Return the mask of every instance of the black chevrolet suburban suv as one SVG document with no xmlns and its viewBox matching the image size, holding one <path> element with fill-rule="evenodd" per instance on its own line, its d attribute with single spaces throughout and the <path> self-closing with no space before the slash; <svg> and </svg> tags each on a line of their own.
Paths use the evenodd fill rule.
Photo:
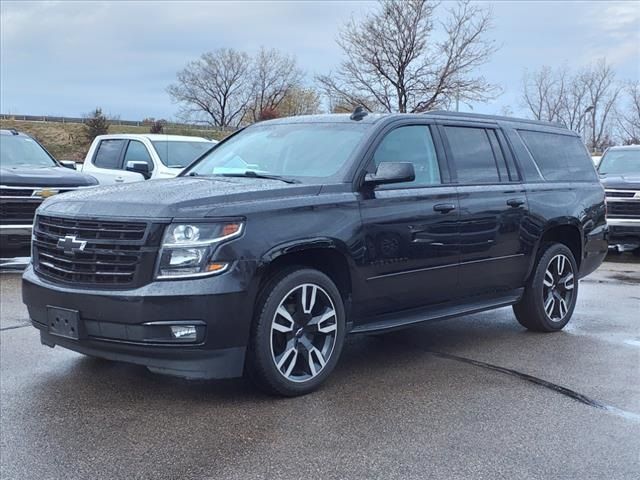
<svg viewBox="0 0 640 480">
<path fill-rule="evenodd" d="M 640 145 L 610 147 L 602 157 L 598 170 L 605 189 L 607 200 L 607 222 L 609 226 L 609 247 L 618 251 L 631 251 L 636 255 L 640 256 Z"/>
<path fill-rule="evenodd" d="M 175 179 L 102 187 L 51 198 L 38 209 L 33 236 L 33 262 L 23 275 L 23 298 L 44 345 L 57 345 L 92 356 L 140 364 L 153 371 L 190 378 L 225 378 L 246 374 L 267 391 L 283 395 L 302 395 L 319 386 L 336 366 L 347 334 L 380 332 L 434 320 L 512 305 L 518 321 L 529 330 L 555 332 L 566 326 L 575 307 L 580 278 L 597 269 L 608 249 L 604 190 L 579 135 L 555 124 L 481 115 L 442 112 L 377 115 L 357 109 L 350 115 L 322 115 L 264 121 L 246 128 L 213 147 Z"/>
<path fill-rule="evenodd" d="M 24 268 L 29 261 L 32 226 L 35 212 L 45 198 L 60 193 L 98 184 L 95 178 L 75 171 L 53 157 L 32 137 L 13 129 L 0 129 L 0 268 Z"/>
</svg>

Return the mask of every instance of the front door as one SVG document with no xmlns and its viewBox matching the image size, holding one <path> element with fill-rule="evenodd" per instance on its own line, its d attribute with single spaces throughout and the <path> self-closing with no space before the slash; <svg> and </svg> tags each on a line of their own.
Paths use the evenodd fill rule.
<svg viewBox="0 0 640 480">
<path fill-rule="evenodd" d="M 441 158 L 443 153 L 436 131 L 428 124 L 398 126 L 388 131 L 381 139 L 374 152 L 368 170 L 375 171 L 376 166 L 383 162 L 412 162 L 416 173 L 415 180 L 411 182 L 380 186 L 372 191 L 362 192 L 360 204 L 366 253 L 363 269 L 365 285 L 365 300 L 362 313 L 366 316 L 442 302 L 452 296 L 457 284 L 458 241 L 458 200 L 455 186 L 449 183 L 449 173 Z"/>
</svg>

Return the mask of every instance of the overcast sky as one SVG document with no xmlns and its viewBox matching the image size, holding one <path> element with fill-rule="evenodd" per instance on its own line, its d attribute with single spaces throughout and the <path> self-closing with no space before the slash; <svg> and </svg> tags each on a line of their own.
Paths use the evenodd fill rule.
<svg viewBox="0 0 640 480">
<path fill-rule="evenodd" d="M 79 116 L 98 106 L 123 119 L 137 120 L 146 117 L 173 119 L 178 109 L 165 91 L 179 69 L 205 51 L 227 46 L 253 53 L 262 45 L 295 55 L 311 82 L 315 74 L 328 72 L 340 62 L 341 53 L 334 40 L 339 26 L 352 15 L 357 17 L 375 6 L 368 2 L 318 2 L 314 1 L 282 2 L 199 2 L 143 1 L 82 2 L 78 1 L 36 2 L 1 0 L 0 5 L 0 109 L 1 113 Z M 515 114 L 521 111 L 519 96 L 524 68 L 537 69 L 542 65 L 579 67 L 603 56 L 614 66 L 619 79 L 640 79 L 640 1 L 621 2 L 501 1 L 488 3 L 493 10 L 495 27 L 491 35 L 502 46 L 482 72 L 486 77 L 503 88 L 504 94 L 489 104 L 473 106 L 477 112 L 498 113 L 507 105 Z"/>
</svg>

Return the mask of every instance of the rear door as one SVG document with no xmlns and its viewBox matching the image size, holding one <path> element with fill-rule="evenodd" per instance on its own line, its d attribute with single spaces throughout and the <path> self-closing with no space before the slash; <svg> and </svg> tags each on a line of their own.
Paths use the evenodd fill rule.
<svg viewBox="0 0 640 480">
<path fill-rule="evenodd" d="M 526 237 L 522 227 L 528 213 L 527 198 L 512 156 L 501 130 L 495 125 L 472 125 L 461 123 L 443 123 L 440 126 L 453 177 L 456 183 L 460 207 L 459 217 L 460 223 L 460 281 L 461 293 L 467 296 L 517 288 L 522 286 L 527 270 L 526 256 L 527 246 Z"/>
<path fill-rule="evenodd" d="M 456 187 L 449 182 L 450 177 L 444 158 L 444 152 L 435 126 L 426 123 L 397 124 L 387 128 L 374 147 L 367 170 L 373 172 L 381 162 L 412 162 L 417 176 L 414 181 L 377 187 L 372 191 L 361 191 L 360 205 L 366 250 L 363 270 L 365 287 L 364 316 L 443 302 L 453 296 L 457 285 L 458 237 L 458 207 Z"/>
</svg>

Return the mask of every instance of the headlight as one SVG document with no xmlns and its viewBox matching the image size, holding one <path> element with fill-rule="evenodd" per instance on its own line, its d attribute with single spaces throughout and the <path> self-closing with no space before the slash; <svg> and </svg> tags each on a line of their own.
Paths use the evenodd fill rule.
<svg viewBox="0 0 640 480">
<path fill-rule="evenodd" d="M 172 224 L 168 226 L 165 232 L 161 249 L 156 278 L 163 279 L 205 276 L 223 272 L 228 268 L 229 264 L 225 262 L 215 262 L 211 261 L 213 251 L 217 243 L 239 236 L 242 232 L 243 226 L 242 222 L 228 222 L 226 223 L 204 223 Z"/>
</svg>

